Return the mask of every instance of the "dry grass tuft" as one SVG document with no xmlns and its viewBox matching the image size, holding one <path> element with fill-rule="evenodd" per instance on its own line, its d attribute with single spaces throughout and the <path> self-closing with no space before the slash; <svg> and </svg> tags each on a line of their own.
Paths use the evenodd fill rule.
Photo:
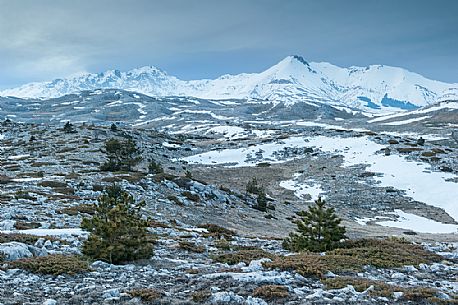
<svg viewBox="0 0 458 305">
<path fill-rule="evenodd" d="M 138 288 L 132 290 L 128 292 L 132 297 L 139 298 L 143 301 L 145 302 L 149 302 L 154 301 L 162 297 L 163 293 L 153 288 Z"/>
<path fill-rule="evenodd" d="M 207 229 L 208 233 L 205 233 L 204 236 L 207 237 L 225 238 L 227 240 L 232 240 L 232 237 L 237 234 L 233 231 L 220 226 L 215 224 L 208 223 L 206 224 L 200 225 L 199 227 Z"/>
<path fill-rule="evenodd" d="M 257 260 L 263 258 L 275 259 L 275 255 L 265 251 L 261 249 L 251 249 L 249 250 L 242 250 L 234 252 L 220 254 L 213 257 L 214 260 L 221 263 L 226 263 L 230 265 L 236 264 L 242 262 L 249 264 L 253 260 Z"/>
<path fill-rule="evenodd" d="M 204 246 L 198 245 L 197 245 L 194 243 L 186 241 L 179 241 L 179 248 L 191 252 L 201 253 L 205 252 L 206 248 Z"/>
<path fill-rule="evenodd" d="M 73 206 L 64 208 L 57 211 L 57 213 L 70 215 L 73 216 L 80 214 L 86 214 L 93 215 L 95 212 L 95 206 L 91 204 L 81 204 L 79 205 Z"/>
<path fill-rule="evenodd" d="M 43 238 L 47 240 L 55 241 L 60 239 L 58 239 L 52 236 L 36 236 L 27 234 L 17 233 L 0 233 L 0 244 L 2 243 L 6 243 L 14 241 L 19 242 L 26 244 L 32 245 L 36 243 L 38 239 Z"/>
<path fill-rule="evenodd" d="M 285 298 L 289 296 L 288 290 L 286 287 L 279 285 L 265 285 L 259 287 L 254 290 L 253 295 L 255 297 L 259 297 L 263 299 L 269 300 L 281 298 Z"/>
</svg>

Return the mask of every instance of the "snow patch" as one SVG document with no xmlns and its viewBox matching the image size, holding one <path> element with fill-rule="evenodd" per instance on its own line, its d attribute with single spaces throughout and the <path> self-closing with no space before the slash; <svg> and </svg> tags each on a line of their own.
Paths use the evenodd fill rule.
<svg viewBox="0 0 458 305">
<path fill-rule="evenodd" d="M 320 185 L 315 182 L 310 180 L 305 182 L 300 182 L 296 179 L 290 179 L 292 180 L 288 180 L 282 181 L 280 182 L 280 186 L 288 190 L 290 190 L 294 191 L 295 196 L 301 199 L 303 199 L 304 196 L 308 194 L 312 197 L 312 200 L 318 199 L 316 198 L 321 197 L 319 196 L 325 192 L 321 189 Z M 297 179 L 297 175 L 295 175 L 296 177 Z"/>
<path fill-rule="evenodd" d="M 207 152 L 183 158 L 180 160 L 193 164 L 198 164 L 217 165 L 224 164 L 230 167 L 254 166 L 261 161 L 263 162 L 280 163 L 294 159 L 294 157 L 289 158 L 279 159 L 273 154 L 289 147 L 302 147 L 306 145 L 305 140 L 301 137 L 292 137 L 281 141 L 265 144 L 260 144 L 244 148 L 232 149 L 226 149 Z"/>
<path fill-rule="evenodd" d="M 430 116 L 424 116 L 422 117 L 414 118 L 401 121 L 397 121 L 385 123 L 382 124 L 386 125 L 390 125 L 393 126 L 409 124 L 411 123 L 421 121 L 430 118 Z"/>
<path fill-rule="evenodd" d="M 384 174 L 381 176 L 375 176 L 374 179 L 383 187 L 394 187 L 400 190 L 405 190 L 407 195 L 413 199 L 437 207 L 442 208 L 452 217 L 458 221 L 458 209 L 456 208 L 458 195 L 458 185 L 451 181 L 446 181 L 446 179 L 452 179 L 456 177 L 454 174 L 441 172 L 429 172 L 429 164 L 421 162 L 412 162 L 401 156 L 397 155 L 386 156 L 380 152 L 385 146 L 370 141 L 368 137 L 346 138 L 336 138 L 321 136 L 309 138 L 308 146 L 315 146 L 323 151 L 340 154 L 344 156 L 344 166 L 350 166 L 360 164 L 367 164 L 370 171 Z"/>
<path fill-rule="evenodd" d="M 400 228 L 410 230 L 421 233 L 458 233 L 458 225 L 441 223 L 427 218 L 404 212 L 402 210 L 396 209 L 395 212 L 399 217 L 397 221 L 383 221 L 376 223 L 383 226 Z"/>
<path fill-rule="evenodd" d="M 0 231 L 0 232 L 5 233 L 17 233 L 19 232 L 23 234 L 26 234 L 38 236 L 70 236 L 68 235 L 78 236 L 87 235 L 88 233 L 84 231 L 80 228 L 76 228 L 54 229 L 50 229 L 38 228 L 36 229 L 31 229 L 16 231 Z"/>
</svg>

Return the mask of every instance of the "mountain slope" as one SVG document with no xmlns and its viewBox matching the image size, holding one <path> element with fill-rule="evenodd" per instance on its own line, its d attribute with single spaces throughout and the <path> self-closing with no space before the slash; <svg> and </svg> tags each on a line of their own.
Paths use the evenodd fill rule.
<svg viewBox="0 0 458 305">
<path fill-rule="evenodd" d="M 213 80 L 199 80 L 183 81 L 155 67 L 149 66 L 124 72 L 113 70 L 97 74 L 88 74 L 66 79 L 58 79 L 48 82 L 27 84 L 17 88 L 1 91 L 0 95 L 27 98 L 53 98 L 86 90 L 105 89 L 114 88 L 137 92 L 156 97 L 173 96 L 189 96 L 207 99 L 248 99 L 275 102 L 283 102 L 290 105 L 300 101 L 313 104 L 322 103 L 353 108 L 371 112 L 379 112 L 386 109 L 409 110 L 425 106 L 446 97 L 457 96 L 458 84 L 449 84 L 427 79 L 420 75 L 400 68 L 379 65 L 375 66 L 342 68 L 326 63 L 309 63 L 299 56 L 288 56 L 277 64 L 260 73 L 225 75 Z"/>
</svg>

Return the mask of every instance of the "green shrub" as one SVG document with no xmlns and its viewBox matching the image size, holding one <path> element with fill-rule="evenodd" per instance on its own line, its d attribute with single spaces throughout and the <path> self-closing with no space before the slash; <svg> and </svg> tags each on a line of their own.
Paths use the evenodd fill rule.
<svg viewBox="0 0 458 305">
<path fill-rule="evenodd" d="M 265 251 L 261 249 L 250 249 L 248 250 L 241 250 L 234 252 L 220 254 L 213 257 L 214 260 L 221 263 L 226 263 L 231 265 L 240 263 L 241 262 L 248 264 L 253 260 L 255 260 L 263 258 L 267 258 L 271 259 L 275 258 L 275 255 Z"/>
<path fill-rule="evenodd" d="M 356 257 L 364 261 L 368 265 L 372 265 L 381 268 L 390 268 L 401 267 L 405 265 L 418 265 L 422 263 L 430 263 L 440 261 L 441 257 L 435 253 L 427 251 L 420 245 L 413 244 L 405 240 L 392 238 L 383 240 L 369 239 L 349 240 L 342 243 L 338 249 L 328 252 L 329 255 L 335 255 L 347 257 Z"/>
<path fill-rule="evenodd" d="M 373 239 L 358 239 L 360 240 L 346 241 L 340 244 L 340 248 L 329 251 L 324 256 L 307 252 L 296 255 L 284 256 L 278 256 L 271 262 L 267 262 L 263 264 L 266 268 L 277 268 L 283 270 L 294 270 L 304 276 L 320 276 L 329 271 L 336 273 L 361 272 L 364 266 L 369 265 L 379 268 L 395 268 L 407 265 L 418 265 L 422 263 L 428 264 L 441 261 L 443 259 L 438 255 L 423 249 L 420 245 L 416 245 L 402 240 L 394 239 L 379 240 Z"/>
<path fill-rule="evenodd" d="M 105 148 L 108 158 L 108 159 L 101 167 L 101 171 L 130 171 L 132 167 L 139 163 L 141 160 L 140 154 L 138 150 L 134 141 L 130 139 L 122 141 L 113 138 L 105 142 Z"/>
<path fill-rule="evenodd" d="M 259 185 L 256 177 L 254 177 L 247 183 L 246 187 L 246 191 L 249 193 L 257 195 L 258 194 L 260 190 L 260 186 Z"/>
<path fill-rule="evenodd" d="M 106 192 L 99 198 L 98 202 L 95 206 L 95 215 L 91 218 L 84 218 L 81 227 L 90 233 L 88 240 L 83 245 L 83 253 L 93 258 L 113 263 L 120 263 L 140 259 L 149 258 L 152 254 L 152 247 L 153 239 L 147 230 L 149 222 L 141 218 L 140 211 L 145 202 L 135 203 L 134 198 L 115 184 L 111 187 L 107 188 Z"/>
<path fill-rule="evenodd" d="M 151 160 L 148 166 L 148 172 L 151 174 L 160 174 L 164 173 L 163 167 L 162 167 L 160 163 L 156 162 L 153 160 Z"/>
<path fill-rule="evenodd" d="M 55 254 L 46 256 L 35 257 L 17 260 L 7 263 L 10 267 L 22 269 L 35 273 L 44 274 L 55 275 L 68 274 L 72 275 L 76 274 L 90 271 L 90 269 L 87 261 L 83 260 L 80 256 Z"/>
<path fill-rule="evenodd" d="M 53 241 L 57 241 L 64 242 L 60 240 L 59 239 L 52 236 L 38 236 L 26 234 L 18 233 L 0 233 L 0 244 L 2 243 L 6 243 L 14 241 L 23 243 L 31 245 L 35 244 L 38 240 L 38 239 L 43 238 L 47 240 Z"/>
<path fill-rule="evenodd" d="M 341 219 L 337 217 L 333 208 L 325 208 L 325 201 L 319 198 L 315 201 L 315 205 L 309 207 L 308 211 L 303 211 L 297 214 L 303 218 L 296 222 L 297 228 L 297 233 L 292 233 L 283 241 L 283 247 L 291 251 L 300 251 L 307 250 L 315 252 L 319 252 L 331 250 L 339 246 L 339 242 L 345 238 L 345 228 L 340 225 Z"/>
<path fill-rule="evenodd" d="M 267 211 L 267 196 L 263 189 L 261 188 L 259 191 L 256 201 L 256 205 L 253 207 L 260 211 L 265 212 Z"/>
<path fill-rule="evenodd" d="M 257 195 L 256 204 L 254 208 L 263 212 L 267 212 L 267 196 L 264 188 L 258 184 L 258 181 L 256 177 L 254 177 L 247 183 L 246 190 L 247 192 L 252 194 Z"/>
<path fill-rule="evenodd" d="M 68 120 L 67 123 L 64 125 L 63 130 L 66 133 L 74 133 L 78 132 L 74 129 L 73 123 L 72 125 Z"/>
</svg>

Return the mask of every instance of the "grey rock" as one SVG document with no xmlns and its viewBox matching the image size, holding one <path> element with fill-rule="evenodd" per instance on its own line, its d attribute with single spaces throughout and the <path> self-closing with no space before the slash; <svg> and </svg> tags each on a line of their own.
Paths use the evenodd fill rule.
<svg viewBox="0 0 458 305">
<path fill-rule="evenodd" d="M 35 246 L 28 245 L 28 249 L 33 255 L 34 256 L 44 256 L 48 255 L 48 251 L 44 248 L 35 247 Z"/>
<path fill-rule="evenodd" d="M 102 297 L 105 299 L 115 298 L 119 298 L 120 296 L 120 292 L 118 288 L 112 288 L 114 289 L 105 290 L 103 293 Z"/>
<path fill-rule="evenodd" d="M 5 256 L 6 260 L 16 260 L 18 259 L 32 257 L 33 253 L 29 250 L 29 246 L 23 243 L 17 242 L 8 242 L 10 243 L 6 243 L 0 244 L 0 253 L 1 253 Z"/>
</svg>

